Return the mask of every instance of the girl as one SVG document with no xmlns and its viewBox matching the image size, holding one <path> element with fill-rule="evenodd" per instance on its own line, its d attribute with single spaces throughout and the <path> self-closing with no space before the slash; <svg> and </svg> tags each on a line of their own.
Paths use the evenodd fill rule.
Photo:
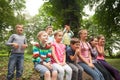
<svg viewBox="0 0 120 80">
<path fill-rule="evenodd" d="M 114 68 L 106 62 L 104 56 L 105 55 L 104 52 L 105 54 L 104 49 L 105 39 L 103 35 L 100 35 L 97 37 L 98 41 L 97 49 L 98 51 L 98 56 L 97 57 L 98 61 L 100 61 L 103 66 L 108 70 L 115 79 L 116 80 L 120 80 L 120 74 L 118 70 Z"/>
<path fill-rule="evenodd" d="M 52 67 L 51 62 L 50 56 L 51 54 L 51 48 L 49 44 L 47 44 L 48 36 L 48 34 L 44 31 L 40 31 L 37 36 L 37 37 L 39 41 L 38 43 L 34 44 L 33 49 L 33 59 L 35 71 L 36 70 L 41 73 L 39 74 L 42 76 L 44 76 L 44 80 L 57 80 L 57 71 Z M 52 78 L 51 76 L 52 74 Z"/>
<path fill-rule="evenodd" d="M 92 58 L 93 63 L 98 70 L 99 68 L 99 70 L 103 75 L 105 79 L 106 80 L 113 80 L 111 75 L 99 61 L 97 61 L 98 52 L 97 51 L 96 47 L 98 44 L 98 39 L 94 37 L 91 37 L 89 41 L 89 42 L 91 46 L 90 47 Z"/>
<path fill-rule="evenodd" d="M 63 35 L 63 32 L 62 31 L 58 31 L 54 34 L 55 42 L 53 42 L 52 47 L 52 61 L 54 68 L 56 68 L 57 69 L 59 74 L 58 75 L 58 80 L 64 80 L 64 76 L 64 74 L 66 78 L 65 79 L 66 80 L 71 80 L 72 73 L 72 69 L 66 64 L 66 59 L 65 48 L 66 48 L 64 44 L 61 43 Z M 66 72 L 66 76 L 65 74 Z"/>
<path fill-rule="evenodd" d="M 96 68 L 92 62 L 90 51 L 88 42 L 86 41 L 87 37 L 87 30 L 84 29 L 79 31 L 80 43 L 80 52 L 78 56 L 79 56 L 79 60 L 78 64 L 80 64 L 83 68 L 85 72 L 92 76 L 93 80 L 105 80 L 103 76 L 100 71 Z"/>
</svg>

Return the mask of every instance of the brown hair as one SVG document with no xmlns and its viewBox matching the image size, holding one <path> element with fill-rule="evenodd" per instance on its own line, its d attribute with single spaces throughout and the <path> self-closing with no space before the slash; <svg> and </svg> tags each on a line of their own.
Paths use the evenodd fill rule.
<svg viewBox="0 0 120 80">
<path fill-rule="evenodd" d="M 97 36 L 98 41 L 101 37 L 105 37 L 102 35 L 103 34 Z"/>
<path fill-rule="evenodd" d="M 48 26 L 44 29 L 47 30 L 49 29 L 47 28 L 54 28 L 52 26 Z"/>
<path fill-rule="evenodd" d="M 79 39 L 77 38 L 73 38 L 69 41 L 71 42 L 69 43 L 74 45 L 76 43 L 80 43 Z"/>
</svg>

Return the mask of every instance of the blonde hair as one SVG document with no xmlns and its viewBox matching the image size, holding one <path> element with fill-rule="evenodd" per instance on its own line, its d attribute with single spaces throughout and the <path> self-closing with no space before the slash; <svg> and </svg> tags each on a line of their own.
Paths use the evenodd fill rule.
<svg viewBox="0 0 120 80">
<path fill-rule="evenodd" d="M 16 29 L 20 26 L 24 27 L 22 26 L 24 25 L 18 24 L 15 26 L 15 30 Z"/>
<path fill-rule="evenodd" d="M 37 38 L 40 37 L 43 33 L 47 33 L 44 31 L 40 31 L 39 33 L 38 31 Z"/>
<path fill-rule="evenodd" d="M 79 36 L 81 34 L 85 31 L 87 31 L 87 29 L 81 29 L 78 33 Z"/>
<path fill-rule="evenodd" d="M 54 36 L 55 36 L 60 32 L 64 32 L 60 30 L 58 30 L 54 32 Z"/>
</svg>

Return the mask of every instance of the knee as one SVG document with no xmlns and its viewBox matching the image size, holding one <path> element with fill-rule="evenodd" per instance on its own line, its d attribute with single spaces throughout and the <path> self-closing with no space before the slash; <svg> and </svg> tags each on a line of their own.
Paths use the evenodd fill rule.
<svg viewBox="0 0 120 80">
<path fill-rule="evenodd" d="M 72 69 L 70 68 L 66 70 L 67 73 L 72 74 Z M 77 71 L 78 73 L 78 70 Z"/>
<path fill-rule="evenodd" d="M 57 71 L 53 71 L 52 74 L 53 77 L 57 77 L 58 74 Z"/>
<path fill-rule="evenodd" d="M 50 77 L 50 71 L 46 71 L 44 75 L 46 77 Z"/>
<path fill-rule="evenodd" d="M 64 69 L 59 69 L 59 74 L 65 75 L 64 74 Z"/>
<path fill-rule="evenodd" d="M 76 69 L 72 69 L 73 73 L 75 72 L 76 73 L 80 72 L 79 71 L 79 69 L 75 68 Z"/>
</svg>

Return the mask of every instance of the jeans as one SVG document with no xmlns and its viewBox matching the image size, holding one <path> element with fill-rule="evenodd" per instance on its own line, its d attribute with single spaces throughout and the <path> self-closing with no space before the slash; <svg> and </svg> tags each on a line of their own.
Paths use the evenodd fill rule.
<svg viewBox="0 0 120 80">
<path fill-rule="evenodd" d="M 113 80 L 111 74 L 106 70 L 108 69 L 104 69 L 106 68 L 99 62 L 95 62 L 97 63 L 93 63 L 96 67 L 103 75 L 105 79 L 106 80 Z"/>
<path fill-rule="evenodd" d="M 86 64 L 82 62 L 77 63 L 82 66 L 85 72 L 89 74 L 91 77 L 92 75 L 93 80 L 105 80 L 101 72 L 95 67 L 93 69 L 91 68 Z"/>
<path fill-rule="evenodd" d="M 70 80 L 82 80 L 82 73 L 83 69 L 79 64 L 69 63 L 67 64 L 72 68 L 72 72 L 73 74 L 72 75 L 72 79 Z"/>
<path fill-rule="evenodd" d="M 14 72 L 16 68 L 16 78 L 20 78 L 22 76 L 23 70 L 24 58 L 24 54 L 22 53 L 12 53 L 9 58 L 8 68 L 7 79 L 7 80 L 11 80 L 14 76 Z"/>
</svg>

